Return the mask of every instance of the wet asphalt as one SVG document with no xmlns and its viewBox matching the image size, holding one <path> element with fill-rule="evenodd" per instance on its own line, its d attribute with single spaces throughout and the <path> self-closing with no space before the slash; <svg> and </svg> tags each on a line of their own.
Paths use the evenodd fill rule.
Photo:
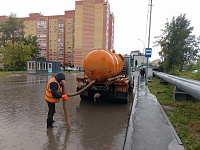
<svg viewBox="0 0 200 150">
<path fill-rule="evenodd" d="M 133 103 L 133 105 L 129 122 L 128 130 L 125 143 L 124 150 L 184 150 L 184 148 L 181 141 L 173 127 L 170 122 L 161 106 L 154 95 L 150 93 L 148 87 L 145 83 L 145 79 L 139 77 L 137 73 L 135 76 L 135 83 L 137 83 L 136 87 L 134 89 L 135 95 Z"/>
<path fill-rule="evenodd" d="M 67 104 L 68 113 L 72 126 L 72 131 L 67 131 L 64 115 L 62 100 L 56 104 L 56 112 L 54 116 L 55 124 L 54 122 L 55 128 L 51 129 L 46 129 L 46 121 L 48 109 L 46 101 L 44 99 L 46 84 L 49 79 L 56 74 L 40 74 L 36 75 L 27 74 L 23 75 L 13 75 L 6 77 L 0 77 L 0 145 L 0 150 L 121 150 L 123 149 L 126 132 L 132 101 L 125 105 L 112 102 L 107 102 L 107 100 L 100 102 L 96 102 L 86 100 L 82 101 L 79 96 L 69 97 Z M 66 74 L 66 82 L 67 84 L 66 89 L 67 93 L 75 93 L 77 85 L 76 77 L 80 75 L 78 72 L 74 74 Z M 134 98 L 130 96 L 130 101 Z"/>
<path fill-rule="evenodd" d="M 130 102 L 126 105 L 121 105 L 112 102 L 106 103 L 104 102 L 96 103 L 88 101 L 81 101 L 79 96 L 70 97 L 67 104 L 69 115 L 73 130 L 69 132 L 66 128 L 63 111 L 62 104 L 61 102 L 56 105 L 55 124 L 56 127 L 50 130 L 46 129 L 46 124 L 47 106 L 44 100 L 44 94 L 46 83 L 53 75 L 18 75 L 0 78 L 0 127 L 1 125 L 0 132 L 0 149 L 3 150 L 184 150 L 182 143 L 155 96 L 150 93 L 143 79 L 138 78 L 136 73 L 135 80 L 135 86 L 133 91 L 133 95 L 130 95 Z M 80 74 L 66 74 L 67 92 L 72 93 L 76 90 L 77 84 L 75 78 Z"/>
</svg>

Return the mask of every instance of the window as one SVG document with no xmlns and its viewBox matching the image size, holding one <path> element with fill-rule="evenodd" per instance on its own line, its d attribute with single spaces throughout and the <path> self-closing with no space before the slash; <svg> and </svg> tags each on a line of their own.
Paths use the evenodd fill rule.
<svg viewBox="0 0 200 150">
<path fill-rule="evenodd" d="M 58 32 L 63 32 L 64 30 L 63 29 L 59 29 Z"/>
<path fill-rule="evenodd" d="M 37 28 L 46 28 L 46 25 L 38 25 Z"/>
<path fill-rule="evenodd" d="M 52 63 L 49 63 L 48 66 L 49 69 L 52 69 Z"/>
<path fill-rule="evenodd" d="M 58 22 L 60 23 L 64 22 L 64 19 L 59 19 Z"/>
<path fill-rule="evenodd" d="M 40 38 L 46 37 L 46 34 L 39 34 L 38 37 L 42 37 Z"/>
<path fill-rule="evenodd" d="M 39 30 L 36 32 L 41 33 L 46 33 L 46 30 Z"/>
<path fill-rule="evenodd" d="M 64 26 L 64 24 L 59 24 L 58 26 L 59 28 L 63 28 Z"/>
<path fill-rule="evenodd" d="M 34 70 L 35 69 L 35 65 L 34 64 L 36 63 L 32 62 L 28 62 L 28 70 Z"/>
<path fill-rule="evenodd" d="M 40 46 L 45 47 L 47 46 L 45 45 L 47 44 L 43 43 L 41 44 L 40 45 Z"/>
<path fill-rule="evenodd" d="M 47 70 L 47 63 L 43 63 L 43 70 Z"/>
<path fill-rule="evenodd" d="M 39 62 L 37 64 L 37 70 L 42 70 L 42 64 L 43 63 Z"/>
<path fill-rule="evenodd" d="M 59 40 L 58 38 L 58 42 L 62 42 L 63 40 L 61 37 Z"/>
<path fill-rule="evenodd" d="M 38 20 L 37 25 L 46 25 L 46 21 L 44 20 L 43 21 L 39 21 Z"/>
<path fill-rule="evenodd" d="M 59 43 L 58 46 L 63 46 L 63 43 Z"/>
</svg>

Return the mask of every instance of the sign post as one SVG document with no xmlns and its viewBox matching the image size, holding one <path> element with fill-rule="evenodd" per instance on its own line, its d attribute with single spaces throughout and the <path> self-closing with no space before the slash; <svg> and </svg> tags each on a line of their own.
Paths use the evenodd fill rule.
<svg viewBox="0 0 200 150">
<path fill-rule="evenodd" d="M 145 76 L 146 74 L 146 84 L 147 86 L 148 78 L 148 63 L 149 59 L 151 56 L 152 52 L 152 48 L 146 48 L 145 51 L 145 56 L 147 59 L 146 71 Z"/>
<path fill-rule="evenodd" d="M 145 48 L 145 56 L 146 58 L 150 58 L 152 53 L 152 48 Z"/>
</svg>

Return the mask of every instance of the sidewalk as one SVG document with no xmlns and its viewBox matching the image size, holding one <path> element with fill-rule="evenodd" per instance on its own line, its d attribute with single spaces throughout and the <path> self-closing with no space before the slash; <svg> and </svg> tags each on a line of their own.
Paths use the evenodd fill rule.
<svg viewBox="0 0 200 150">
<path fill-rule="evenodd" d="M 135 95 L 131 114 L 129 122 L 129 125 L 124 150 L 185 150 L 183 146 L 182 147 L 182 143 L 173 127 L 170 122 L 161 106 L 158 102 L 155 96 L 149 92 L 148 88 L 145 84 L 145 79 L 140 79 L 138 89 L 134 87 L 134 91 Z"/>
</svg>

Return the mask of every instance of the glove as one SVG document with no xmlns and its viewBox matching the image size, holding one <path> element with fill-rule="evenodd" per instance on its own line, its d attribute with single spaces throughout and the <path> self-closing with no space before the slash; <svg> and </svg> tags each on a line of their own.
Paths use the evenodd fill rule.
<svg viewBox="0 0 200 150">
<path fill-rule="evenodd" d="M 65 94 L 63 94 L 62 97 L 62 99 L 67 101 L 68 100 L 68 96 Z"/>
</svg>

